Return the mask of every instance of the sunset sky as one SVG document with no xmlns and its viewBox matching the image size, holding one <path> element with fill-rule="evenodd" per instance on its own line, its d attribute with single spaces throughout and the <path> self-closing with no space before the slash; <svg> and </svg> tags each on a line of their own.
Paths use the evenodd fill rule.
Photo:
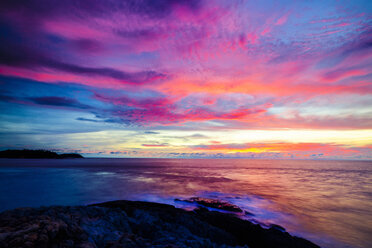
<svg viewBox="0 0 372 248">
<path fill-rule="evenodd" d="M 126 0 L 64 0 L 1 0 L 0 5 L 0 149 L 16 148 L 47 149 L 62 152 L 79 152 L 85 156 L 134 157 L 214 158 L 219 157 L 330 159 L 372 159 L 372 1 L 324 1 L 162 0 Z"/>
</svg>

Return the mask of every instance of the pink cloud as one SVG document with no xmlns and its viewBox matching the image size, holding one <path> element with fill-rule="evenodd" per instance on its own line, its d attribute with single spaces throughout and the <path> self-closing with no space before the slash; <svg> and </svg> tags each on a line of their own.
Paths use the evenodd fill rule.
<svg viewBox="0 0 372 248">
<path fill-rule="evenodd" d="M 370 72 L 364 69 L 352 68 L 342 68 L 340 69 L 328 72 L 322 75 L 322 78 L 324 81 L 331 82 L 337 81 L 346 78 L 356 76 L 361 76 L 365 75 L 369 73 Z"/>
<path fill-rule="evenodd" d="M 282 25 L 286 23 L 290 14 L 291 13 L 288 13 L 284 15 L 278 19 L 275 23 L 275 25 Z"/>
<path fill-rule="evenodd" d="M 169 145 L 163 144 L 142 144 L 142 146 L 147 147 L 166 147 Z"/>
</svg>

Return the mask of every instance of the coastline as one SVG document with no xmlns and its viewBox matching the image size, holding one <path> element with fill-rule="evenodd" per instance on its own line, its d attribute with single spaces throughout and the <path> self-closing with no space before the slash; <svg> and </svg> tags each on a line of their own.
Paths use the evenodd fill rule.
<svg viewBox="0 0 372 248">
<path fill-rule="evenodd" d="M 56 206 L 33 208 L 21 208 L 0 212 L 0 247 L 119 247 L 239 247 L 262 248 L 266 247 L 279 248 L 290 247 L 313 248 L 320 247 L 305 239 L 292 236 L 279 226 L 275 225 L 266 229 L 247 220 L 243 220 L 232 214 L 209 210 L 201 206 L 192 211 L 177 208 L 171 205 L 149 202 L 121 200 L 94 204 L 86 206 Z"/>
</svg>

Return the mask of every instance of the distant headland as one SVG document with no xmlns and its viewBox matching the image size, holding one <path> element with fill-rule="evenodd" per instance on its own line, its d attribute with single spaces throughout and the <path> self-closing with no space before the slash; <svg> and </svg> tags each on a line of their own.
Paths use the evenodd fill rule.
<svg viewBox="0 0 372 248">
<path fill-rule="evenodd" d="M 72 153 L 58 154 L 55 152 L 50 151 L 46 150 L 34 150 L 24 149 L 22 150 L 8 150 L 0 151 L 0 158 L 25 158 L 46 159 L 55 159 L 76 158 L 84 158 L 83 156 L 77 153 Z"/>
</svg>

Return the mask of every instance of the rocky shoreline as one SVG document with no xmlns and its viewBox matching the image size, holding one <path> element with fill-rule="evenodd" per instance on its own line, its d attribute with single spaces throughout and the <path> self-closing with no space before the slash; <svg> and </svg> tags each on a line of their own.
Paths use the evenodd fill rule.
<svg viewBox="0 0 372 248">
<path fill-rule="evenodd" d="M 145 247 L 220 247 L 279 248 L 315 248 L 320 247 L 309 241 L 298 237 L 292 236 L 279 226 L 274 225 L 270 228 L 266 229 L 249 221 L 240 219 L 236 215 L 209 210 L 202 206 L 192 211 L 188 211 L 165 204 L 146 202 L 121 200 L 84 206 L 57 206 L 34 208 L 20 208 L 0 213 L 0 247 L 8 248 L 25 247 L 79 247 L 83 248 L 104 247 Z M 218 204 L 215 202 L 203 202 L 199 199 L 193 199 L 202 204 Z M 238 211 L 233 207 L 222 204 L 223 207 Z"/>
</svg>

